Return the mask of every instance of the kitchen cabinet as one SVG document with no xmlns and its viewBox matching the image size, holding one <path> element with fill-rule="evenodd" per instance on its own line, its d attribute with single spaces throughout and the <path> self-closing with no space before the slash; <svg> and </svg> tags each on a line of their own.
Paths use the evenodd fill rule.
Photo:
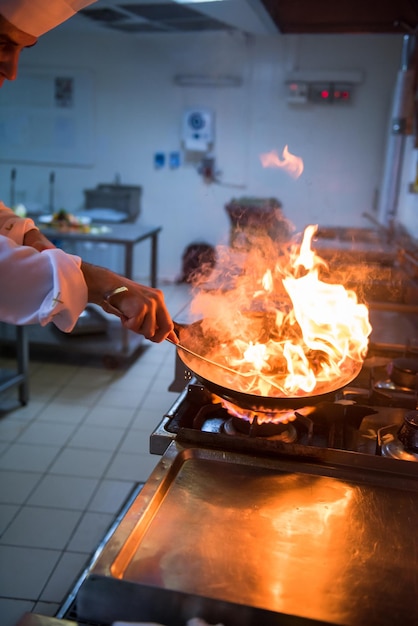
<svg viewBox="0 0 418 626">
<path fill-rule="evenodd" d="M 13 326 L 5 323 L 1 323 L 0 332 L 0 344 L 2 344 L 4 335 L 8 336 L 12 335 L 16 348 L 16 366 L 14 369 L 4 368 L 0 368 L 0 393 L 12 387 L 17 387 L 18 391 L 18 399 L 22 405 L 26 405 L 29 399 L 29 359 L 28 336 L 28 328 L 21 326 Z"/>
</svg>

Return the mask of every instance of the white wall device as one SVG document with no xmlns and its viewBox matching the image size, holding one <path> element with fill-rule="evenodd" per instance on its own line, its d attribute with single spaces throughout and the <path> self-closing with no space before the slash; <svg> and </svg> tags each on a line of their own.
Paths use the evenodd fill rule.
<svg viewBox="0 0 418 626">
<path fill-rule="evenodd" d="M 182 139 L 185 149 L 192 152 L 207 152 L 210 148 L 214 141 L 214 115 L 212 111 L 202 108 L 192 108 L 184 111 L 182 123 Z"/>
</svg>

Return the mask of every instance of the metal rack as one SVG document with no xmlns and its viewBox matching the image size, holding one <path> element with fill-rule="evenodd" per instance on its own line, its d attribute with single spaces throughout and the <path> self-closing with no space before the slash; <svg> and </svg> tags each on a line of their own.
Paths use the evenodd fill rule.
<svg viewBox="0 0 418 626">
<path fill-rule="evenodd" d="M 116 322 L 105 320 L 105 330 L 102 329 L 103 320 L 100 316 L 99 328 L 100 332 L 88 334 L 63 333 L 50 324 L 43 327 L 35 325 L 30 328 L 29 337 L 32 355 L 52 357 L 55 353 L 61 360 L 65 354 L 70 360 L 80 356 L 84 363 L 86 358 L 100 359 L 106 367 L 113 368 L 133 362 L 143 350 L 143 337 L 122 327 L 118 318 Z M 120 247 L 124 254 L 124 266 L 123 273 L 126 278 L 133 279 L 134 250 L 137 245 L 149 241 L 149 284 L 153 287 L 157 287 L 158 236 L 163 227 L 145 225 L 134 223 L 110 224 L 105 228 L 98 226 L 87 232 L 80 230 L 63 230 L 41 225 L 42 232 L 61 247 L 70 251 L 74 242 L 104 243 Z"/>
<path fill-rule="evenodd" d="M 15 326 L 16 355 L 16 369 L 12 370 L 4 368 L 0 368 L 0 393 L 14 386 L 18 387 L 18 399 L 22 405 L 27 405 L 29 398 L 29 347 L 27 327 L 21 326 Z M 7 330 L 11 330 L 12 326 L 1 322 L 2 329 L 7 327 Z M 3 340 L 0 333 L 0 343 Z"/>
</svg>

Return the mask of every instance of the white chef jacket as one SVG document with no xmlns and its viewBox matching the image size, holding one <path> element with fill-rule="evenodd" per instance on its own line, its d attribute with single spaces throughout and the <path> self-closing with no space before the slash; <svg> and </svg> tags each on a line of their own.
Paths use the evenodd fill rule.
<svg viewBox="0 0 418 626">
<path fill-rule="evenodd" d="M 50 249 L 40 252 L 31 247 L 22 245 L 25 233 L 35 227 L 34 221 L 27 218 L 20 218 L 0 201 L 0 321 L 21 325 L 33 324 L 37 323 L 43 326 L 52 321 L 61 331 L 70 332 L 87 303 L 88 290 L 81 269 L 81 259 L 77 256 L 68 254 L 59 249 Z"/>
</svg>

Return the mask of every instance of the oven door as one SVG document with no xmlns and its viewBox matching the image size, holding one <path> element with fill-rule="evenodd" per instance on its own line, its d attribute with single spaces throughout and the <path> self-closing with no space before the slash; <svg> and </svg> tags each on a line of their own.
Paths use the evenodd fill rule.
<svg viewBox="0 0 418 626">
<path fill-rule="evenodd" d="M 81 586 L 76 600 L 78 619 L 107 624 L 117 621 L 153 621 L 169 626 L 186 625 L 187 620 L 196 617 L 226 626 L 322 623 L 355 626 L 382 626 L 397 623 L 418 623 L 418 580 L 416 576 L 418 557 L 414 545 L 413 520 L 418 519 L 418 485 L 416 464 L 390 459 L 374 458 L 375 469 L 362 467 L 360 454 L 344 452 L 342 464 L 315 459 L 264 458 L 227 451 L 190 446 L 173 441 L 128 511 Z"/>
</svg>

